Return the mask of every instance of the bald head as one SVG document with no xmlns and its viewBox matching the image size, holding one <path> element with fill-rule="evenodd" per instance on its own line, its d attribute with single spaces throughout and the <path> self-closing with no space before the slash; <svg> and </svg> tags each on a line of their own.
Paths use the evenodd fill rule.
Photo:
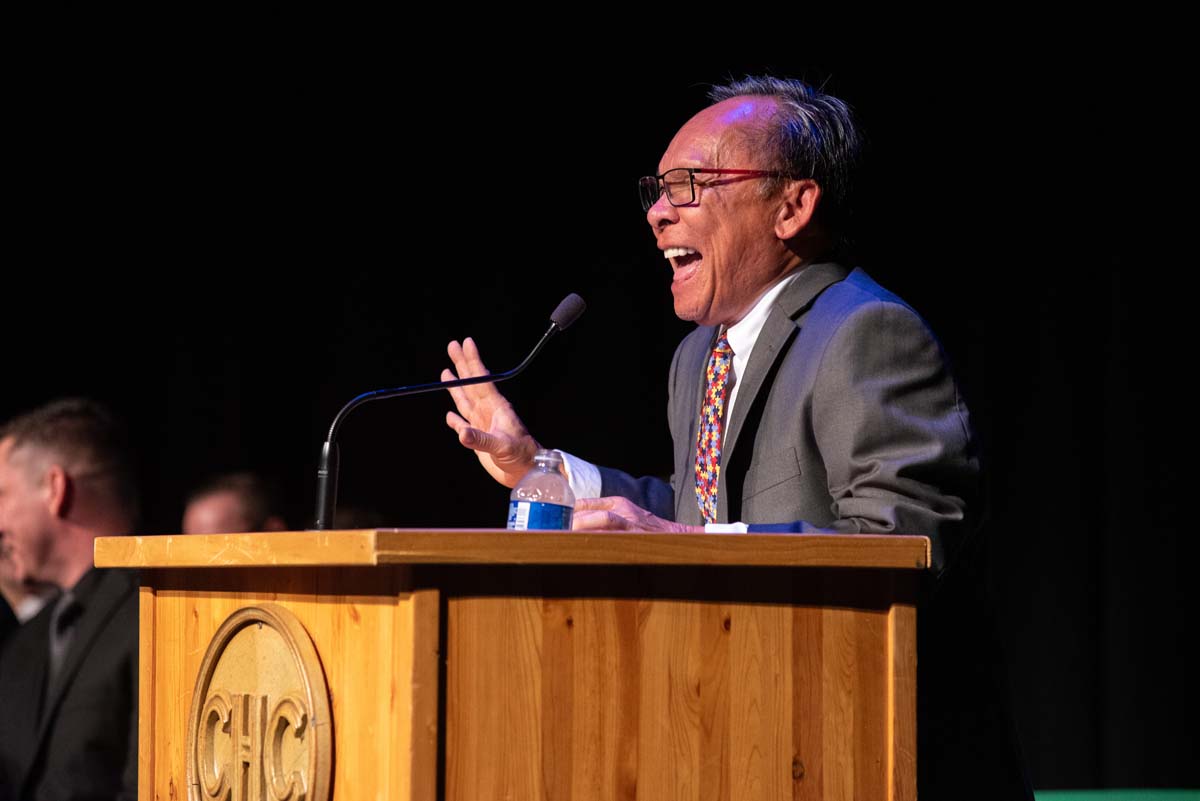
<svg viewBox="0 0 1200 801">
<path fill-rule="evenodd" d="M 740 80 L 713 87 L 708 96 L 718 106 L 734 100 L 743 105 L 751 99 L 769 100 L 769 115 L 756 115 L 749 106 L 740 132 L 746 136 L 743 143 L 761 156 L 762 161 L 781 174 L 810 178 L 820 186 L 822 195 L 817 218 L 836 246 L 843 244 L 849 235 L 854 184 L 862 156 L 863 137 L 851 108 L 847 103 L 802 81 L 771 76 L 750 76 Z M 782 179 L 775 179 L 761 184 L 761 190 L 768 193 L 777 190 Z"/>
</svg>

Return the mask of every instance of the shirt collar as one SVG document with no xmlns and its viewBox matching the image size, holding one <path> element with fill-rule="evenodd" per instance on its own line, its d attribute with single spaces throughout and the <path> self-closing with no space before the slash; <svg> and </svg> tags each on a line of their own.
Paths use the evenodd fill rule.
<svg viewBox="0 0 1200 801">
<path fill-rule="evenodd" d="M 82 606 L 86 607 L 88 602 L 95 593 L 103 574 L 103 571 L 93 567 L 88 570 L 80 579 L 73 588 L 69 590 L 76 601 Z"/>
<path fill-rule="evenodd" d="M 740 321 L 724 330 L 731 349 L 735 355 L 747 358 L 755 343 L 777 298 L 799 274 L 800 270 L 796 269 L 785 275 L 763 293 L 750 310 Z"/>
</svg>

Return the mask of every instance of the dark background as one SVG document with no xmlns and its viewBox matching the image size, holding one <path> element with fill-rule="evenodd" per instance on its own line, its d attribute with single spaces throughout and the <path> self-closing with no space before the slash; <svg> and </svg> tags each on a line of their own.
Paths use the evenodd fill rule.
<svg viewBox="0 0 1200 801">
<path fill-rule="evenodd" d="M 293 527 L 311 524 L 316 454 L 337 408 L 360 391 L 437 379 L 449 339 L 474 335 L 493 369 L 515 365 L 543 331 L 550 310 L 570 290 L 588 300 L 589 312 L 505 390 L 541 442 L 638 473 L 670 473 L 664 377 L 675 345 L 690 327 L 672 316 L 668 272 L 640 212 L 634 179 L 653 170 L 673 131 L 701 106 L 706 84 L 764 69 L 811 80 L 856 106 L 872 143 L 860 199 L 859 263 L 929 319 L 953 359 L 983 445 L 990 492 L 991 574 L 1025 747 L 1036 787 L 1199 786 L 1196 691 L 1180 645 L 1195 638 L 1196 599 L 1183 585 L 1196 563 L 1195 531 L 1183 521 L 1192 337 L 1184 337 L 1194 260 L 1168 241 L 1183 214 L 1166 200 L 1186 185 L 1183 156 L 1193 143 L 1174 118 L 1181 101 L 1159 41 L 1130 30 L 988 37 L 976 26 L 951 41 L 931 35 L 833 45 L 816 31 L 749 60 L 715 50 L 710 33 L 657 34 L 593 47 L 491 38 L 488 45 L 447 36 L 417 56 L 421 27 L 352 31 L 314 21 L 304 35 L 260 23 L 246 35 L 203 35 L 176 23 L 143 40 L 42 51 L 17 67 L 5 128 L 20 144 L 10 147 L 2 328 L 6 348 L 0 418 L 61 395 L 86 394 L 108 402 L 130 422 L 141 454 L 146 534 L 177 531 L 186 490 L 218 470 L 253 467 L 282 483 Z M 379 511 L 389 526 L 502 526 L 508 492 L 489 480 L 442 422 L 450 400 L 437 395 L 367 405 L 343 427 L 340 502 Z"/>
</svg>

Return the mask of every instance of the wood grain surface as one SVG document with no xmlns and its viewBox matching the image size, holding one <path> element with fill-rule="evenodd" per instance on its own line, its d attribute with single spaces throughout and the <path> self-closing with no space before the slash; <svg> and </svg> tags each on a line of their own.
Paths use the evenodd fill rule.
<svg viewBox="0 0 1200 801">
<path fill-rule="evenodd" d="M 913 799 L 916 779 L 916 569 L 928 550 L 924 538 L 838 538 L 842 562 L 870 567 L 825 567 L 834 554 L 824 537 L 766 537 L 779 554 L 804 566 L 757 566 L 760 554 L 711 555 L 718 542 L 699 534 L 700 554 L 682 556 L 676 536 L 632 535 L 626 540 L 558 533 L 360 531 L 243 535 L 206 542 L 206 537 L 109 538 L 96 547 L 109 563 L 143 564 L 139 764 L 143 799 L 187 799 L 185 752 L 187 716 L 198 669 L 210 639 L 230 613 L 245 606 L 271 601 L 292 610 L 313 640 L 329 686 L 334 718 L 334 799 L 580 800 Z M 376 560 L 400 553 L 430 564 L 283 566 L 290 560 Z M 569 545 L 584 553 L 574 562 L 556 563 L 540 549 Z M 166 569 L 147 567 L 168 556 L 186 567 Z M 892 553 L 874 553 L 877 539 L 899 545 Z M 214 555 L 224 566 L 191 566 Z M 506 547 L 519 551 L 509 562 L 498 561 Z M 904 561 L 904 570 L 880 567 Z"/>
<path fill-rule="evenodd" d="M 895 569 L 924 569 L 930 562 L 928 538 L 890 535 L 596 533 L 450 529 L 438 530 L 375 530 L 278 532 L 223 535 L 177 535 L 110 537 L 96 539 L 95 564 L 99 567 L 174 567 L 305 566 L 461 563 L 522 564 L 605 564 L 848 567 Z"/>
<path fill-rule="evenodd" d="M 285 606 L 298 617 L 316 647 L 330 690 L 334 724 L 334 799 L 341 801 L 392 801 L 396 799 L 434 799 L 436 790 L 437 732 L 437 594 L 435 590 L 398 591 L 408 582 L 405 570 L 388 568 L 327 570 L 263 568 L 256 570 L 162 570 L 143 573 L 139 750 L 139 784 L 141 798 L 168 801 L 187 798 L 185 748 L 188 712 L 197 676 L 208 643 L 223 621 L 237 609 L 269 601 Z M 395 759 L 380 759 L 380 754 L 396 755 Z"/>
<path fill-rule="evenodd" d="M 514 569 L 506 574 L 461 572 L 447 588 L 446 799 L 687 799 L 911 799 L 915 793 L 915 627 L 911 587 L 903 575 L 861 570 L 805 570 L 609 571 L 582 568 L 546 581 L 531 569 Z M 906 603 L 892 604 L 893 592 Z"/>
</svg>

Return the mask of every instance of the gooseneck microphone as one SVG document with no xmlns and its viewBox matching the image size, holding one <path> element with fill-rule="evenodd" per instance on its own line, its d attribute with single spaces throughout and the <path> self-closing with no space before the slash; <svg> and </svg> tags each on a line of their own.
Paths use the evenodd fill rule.
<svg viewBox="0 0 1200 801">
<path fill-rule="evenodd" d="M 336 437 L 341 424 L 351 411 L 366 402 L 476 384 L 499 382 L 516 376 L 526 369 L 552 336 L 573 324 L 585 310 L 586 304 L 579 295 L 572 293 L 560 302 L 550 317 L 550 326 L 526 358 L 516 367 L 505 372 L 454 380 L 372 391 L 359 395 L 344 405 L 333 421 L 320 455 L 317 480 L 316 530 L 327 530 L 331 528 L 336 501 L 338 458 Z"/>
</svg>

